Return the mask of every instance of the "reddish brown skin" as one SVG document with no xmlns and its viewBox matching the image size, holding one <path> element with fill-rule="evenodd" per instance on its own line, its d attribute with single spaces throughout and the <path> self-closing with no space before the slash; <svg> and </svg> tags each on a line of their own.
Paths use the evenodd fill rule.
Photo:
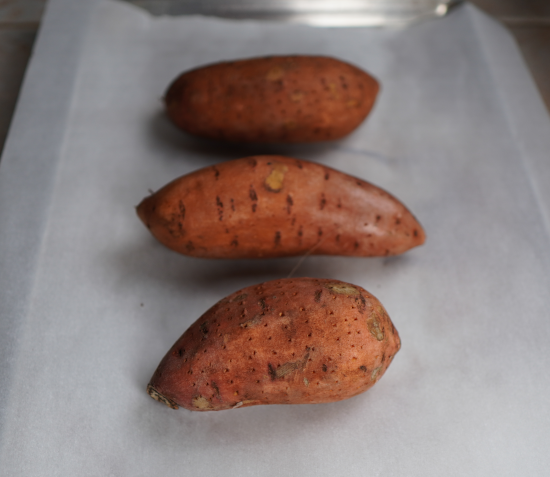
<svg viewBox="0 0 550 477">
<path fill-rule="evenodd" d="M 290 143 L 335 140 L 347 135 L 360 125 L 372 108 L 379 89 L 378 81 L 357 67 L 333 58 L 317 56 L 273 56 L 212 64 L 184 73 L 173 82 L 165 94 L 166 113 L 177 126 L 190 134 L 202 137 L 235 142 L 269 143 L 276 142 L 286 142 Z"/>
<path fill-rule="evenodd" d="M 364 392 L 375 384 L 384 373 L 400 348 L 399 336 L 384 308 L 377 299 L 361 287 L 336 280 L 307 278 L 296 278 L 267 282 L 238 291 L 218 302 L 194 323 L 172 347 L 160 363 L 149 384 L 148 391 L 152 397 L 175 409 L 181 407 L 196 411 L 222 410 L 264 404 L 292 404 L 323 403 L 343 400 Z"/>
<path fill-rule="evenodd" d="M 306 254 L 357 256 L 384 256 L 400 254 L 425 242 L 425 233 L 421 226 L 404 205 L 388 193 L 367 182 L 321 165 L 282 156 L 256 156 L 236 160 L 205 168 L 177 179 L 142 201 L 137 208 L 137 214 L 158 240 L 172 250 L 191 256 L 207 258 L 256 258 L 294 256 Z"/>
</svg>

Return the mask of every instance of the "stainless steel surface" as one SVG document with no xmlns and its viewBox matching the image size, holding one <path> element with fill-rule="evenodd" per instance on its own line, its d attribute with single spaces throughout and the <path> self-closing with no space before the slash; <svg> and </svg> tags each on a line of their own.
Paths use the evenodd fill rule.
<svg viewBox="0 0 550 477">
<path fill-rule="evenodd" d="M 269 20 L 300 23 L 316 26 L 351 27 L 356 26 L 374 26 L 378 27 L 401 26 L 425 19 L 444 16 L 462 0 L 345 0 L 341 1 L 327 0 L 265 0 L 261 1 L 241 0 L 231 2 L 210 0 L 206 1 L 191 0 L 187 1 L 138 1 L 136 3 L 154 14 L 177 15 L 200 14 L 217 16 L 227 18 Z"/>
</svg>

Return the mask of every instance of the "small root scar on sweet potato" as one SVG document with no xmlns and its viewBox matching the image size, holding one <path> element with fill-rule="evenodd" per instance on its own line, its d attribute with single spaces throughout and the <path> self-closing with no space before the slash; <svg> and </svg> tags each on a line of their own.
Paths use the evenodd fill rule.
<svg viewBox="0 0 550 477">
<path fill-rule="evenodd" d="M 369 331 L 378 341 L 382 341 L 384 338 L 384 334 L 380 327 L 380 326 L 379 322 L 374 319 L 368 319 L 367 324 Z"/>
<path fill-rule="evenodd" d="M 271 82 L 278 81 L 283 78 L 283 77 L 285 73 L 283 68 L 279 66 L 275 66 L 269 70 L 266 76 L 266 79 Z"/>
<path fill-rule="evenodd" d="M 212 407 L 211 403 L 205 398 L 202 396 L 198 396 L 194 398 L 192 402 L 194 407 L 195 407 L 202 410 L 211 409 Z"/>
<path fill-rule="evenodd" d="M 279 192 L 282 188 L 285 175 L 289 168 L 284 164 L 273 162 L 271 171 L 265 180 L 265 185 L 268 190 L 274 192 Z"/>
<path fill-rule="evenodd" d="M 173 409 L 179 409 L 179 406 L 174 402 L 168 398 L 159 393 L 150 383 L 147 387 L 147 393 L 154 399 L 160 402 Z"/>
<path fill-rule="evenodd" d="M 327 288 L 332 291 L 336 293 L 348 295 L 359 295 L 360 293 L 358 289 L 348 284 L 340 283 L 336 282 L 336 283 L 327 284 L 326 287 Z"/>
</svg>

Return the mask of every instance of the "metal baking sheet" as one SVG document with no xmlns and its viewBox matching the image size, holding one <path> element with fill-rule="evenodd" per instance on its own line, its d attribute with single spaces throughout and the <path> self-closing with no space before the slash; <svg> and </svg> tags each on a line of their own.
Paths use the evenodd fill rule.
<svg viewBox="0 0 550 477">
<path fill-rule="evenodd" d="M 445 15 L 463 0 L 295 0 L 233 0 L 229 2 L 222 0 L 124 0 L 141 7 L 155 15 L 182 15 L 197 14 L 237 19 L 251 19 L 290 22 L 319 26 L 348 27 L 352 26 L 389 27 L 405 26 L 412 23 Z"/>
<path fill-rule="evenodd" d="M 550 120 L 513 40 L 505 29 L 466 3 L 445 18 L 400 29 L 323 29 L 272 22 L 240 21 L 200 17 L 156 18 L 127 4 L 104 0 L 51 0 L 44 20 L 0 167 L 0 476 L 136 476 L 140 475 L 347 476 L 545 476 L 550 462 L 549 350 L 550 230 Z M 339 403 L 293 406 L 264 406 L 213 413 L 176 412 L 150 399 L 144 388 L 166 350 L 200 314 L 221 297 L 256 282 L 287 276 L 300 259 L 244 261 L 199 260 L 177 255 L 155 242 L 136 217 L 134 207 L 141 198 L 181 174 L 228 159 L 259 153 L 283 153 L 322 163 L 373 182 L 399 197 L 417 216 L 428 233 L 427 244 L 400 257 L 368 259 L 307 256 L 294 275 L 342 279 L 366 287 L 386 305 L 404 345 L 381 382 L 364 394 Z M 180 71 L 217 60 L 283 53 L 334 55 L 363 67 L 382 81 L 382 92 L 368 120 L 352 136 L 335 143 L 306 146 L 226 147 L 188 139 L 166 120 L 159 100 L 168 84 Z"/>
</svg>

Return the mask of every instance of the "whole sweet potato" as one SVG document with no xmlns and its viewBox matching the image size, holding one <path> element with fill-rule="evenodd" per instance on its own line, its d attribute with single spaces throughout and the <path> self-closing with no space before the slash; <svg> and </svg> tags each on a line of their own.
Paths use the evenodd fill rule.
<svg viewBox="0 0 550 477">
<path fill-rule="evenodd" d="M 190 410 L 201 411 L 222 410 L 262 404 L 298 404 L 331 402 L 350 398 L 371 388 L 385 372 L 400 347 L 400 339 L 386 311 L 377 299 L 361 287 L 335 280 L 306 278 L 298 278 L 267 282 L 238 291 L 217 303 L 196 321 L 172 347 L 160 363 L 147 388 L 148 393 L 155 399 L 175 409 L 180 406 Z"/>
<path fill-rule="evenodd" d="M 411 213 L 394 197 L 372 184 L 321 165 L 282 156 L 256 156 L 236 160 L 205 168 L 179 178 L 143 200 L 137 207 L 139 217 L 159 241 L 171 249 L 190 256 L 212 258 L 249 258 L 294 256 L 308 253 L 330 255 L 365 256 L 382 256 L 398 254 L 423 243 L 425 239 L 424 231 Z"/>
<path fill-rule="evenodd" d="M 357 67 L 333 58 L 317 56 L 274 56 L 213 64 L 192 70 L 181 75 L 171 84 L 165 95 L 167 114 L 178 127 L 193 135 L 236 142 L 312 142 L 338 139 L 350 133 L 364 120 L 372 108 L 379 89 L 378 81 Z"/>
</svg>

